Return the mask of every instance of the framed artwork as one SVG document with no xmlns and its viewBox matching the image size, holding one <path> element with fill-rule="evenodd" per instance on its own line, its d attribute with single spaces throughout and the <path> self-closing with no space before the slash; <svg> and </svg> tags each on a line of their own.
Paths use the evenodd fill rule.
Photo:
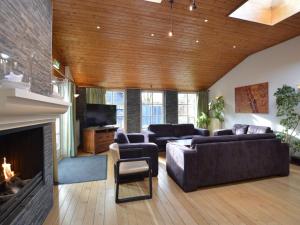
<svg viewBox="0 0 300 225">
<path fill-rule="evenodd" d="M 246 86 L 240 87 L 235 88 L 235 112 L 238 113 L 269 113 L 269 98 L 268 83 L 266 82 L 267 83 L 263 83 Z"/>
</svg>

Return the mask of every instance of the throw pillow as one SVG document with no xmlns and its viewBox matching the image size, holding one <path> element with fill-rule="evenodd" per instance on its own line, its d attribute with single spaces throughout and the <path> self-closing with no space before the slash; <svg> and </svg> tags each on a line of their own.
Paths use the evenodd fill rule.
<svg viewBox="0 0 300 225">
<path fill-rule="evenodd" d="M 235 133 L 237 135 L 242 135 L 247 133 L 247 127 L 241 127 L 237 129 L 236 128 Z"/>
<path fill-rule="evenodd" d="M 241 129 L 238 133 L 241 134 L 246 134 L 248 130 L 248 125 L 244 124 L 236 124 L 232 127 L 234 128 L 232 130 L 233 134 L 239 135 L 237 134 L 237 130 L 240 129 Z"/>
</svg>

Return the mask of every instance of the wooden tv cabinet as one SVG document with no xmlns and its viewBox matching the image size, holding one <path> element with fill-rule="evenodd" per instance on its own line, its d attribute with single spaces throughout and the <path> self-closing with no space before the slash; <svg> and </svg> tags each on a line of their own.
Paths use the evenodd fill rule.
<svg viewBox="0 0 300 225">
<path fill-rule="evenodd" d="M 110 150 L 109 149 L 109 145 L 114 142 L 114 136 L 115 132 L 117 129 L 117 127 L 91 127 L 89 128 L 85 128 L 83 132 L 83 147 L 84 151 L 89 153 L 96 154 Z"/>
</svg>

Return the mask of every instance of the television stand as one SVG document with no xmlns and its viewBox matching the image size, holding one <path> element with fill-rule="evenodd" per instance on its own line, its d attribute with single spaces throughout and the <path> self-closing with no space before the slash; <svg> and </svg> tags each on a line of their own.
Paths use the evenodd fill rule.
<svg viewBox="0 0 300 225">
<path fill-rule="evenodd" d="M 114 142 L 114 136 L 115 132 L 118 128 L 119 127 L 111 126 L 106 126 L 104 127 L 93 127 L 85 128 L 83 132 L 83 149 L 84 151 L 89 153 L 96 154 L 104 152 L 109 150 L 109 145 Z"/>
</svg>

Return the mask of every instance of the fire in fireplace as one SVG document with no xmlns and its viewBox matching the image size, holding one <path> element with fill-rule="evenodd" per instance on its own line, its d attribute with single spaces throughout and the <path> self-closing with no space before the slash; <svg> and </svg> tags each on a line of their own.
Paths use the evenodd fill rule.
<svg viewBox="0 0 300 225">
<path fill-rule="evenodd" d="M 2 158 L 4 159 L 3 165 L 2 163 L 4 177 L 6 182 L 9 182 L 11 179 L 12 178 L 14 177 L 14 171 L 11 170 L 11 164 L 7 163 L 6 162 L 6 157 Z"/>
<path fill-rule="evenodd" d="M 21 128 L 0 132 L 0 159 L 2 159 L 2 170 L 0 170 L 0 223 L 9 224 L 9 221 L 13 219 L 22 208 L 26 202 L 30 200 L 30 197 L 34 196 L 44 184 L 43 170 L 44 166 L 44 159 L 43 150 L 44 146 L 43 137 L 43 126 L 37 126 L 35 127 Z"/>
<path fill-rule="evenodd" d="M 11 164 L 7 163 L 6 161 L 6 157 L 4 157 L 3 160 L 2 169 L 3 167 L 3 175 L 0 176 L 0 205 L 7 201 L 11 198 L 16 194 L 18 193 L 20 189 L 24 187 L 26 183 L 26 181 L 24 181 L 15 175 L 14 171 L 11 170 Z"/>
</svg>

